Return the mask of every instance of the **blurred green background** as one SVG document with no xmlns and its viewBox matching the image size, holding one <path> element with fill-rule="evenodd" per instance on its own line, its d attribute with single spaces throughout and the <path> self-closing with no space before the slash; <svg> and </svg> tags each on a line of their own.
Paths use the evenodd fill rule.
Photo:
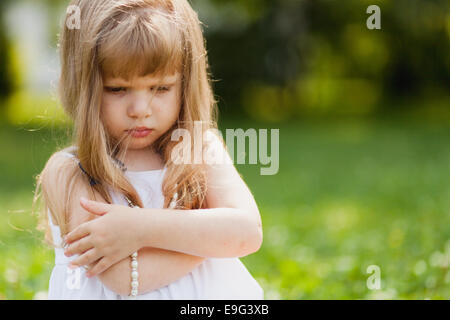
<svg viewBox="0 0 450 320">
<path fill-rule="evenodd" d="M 280 166 L 277 175 L 260 176 L 261 165 L 235 165 L 254 194 L 263 219 L 264 242 L 259 252 L 241 259 L 264 289 L 267 299 L 450 299 L 450 126 L 449 57 L 450 23 L 449 2 L 444 0 L 355 1 L 307 0 L 192 0 L 192 4 L 203 22 L 216 95 L 220 111 L 219 127 L 224 134 L 226 128 L 263 128 L 280 130 Z M 67 1 L 37 1 L 0 1 L 0 299 L 45 299 L 54 253 L 42 243 L 43 236 L 35 230 L 36 218 L 30 213 L 36 177 L 51 154 L 68 142 L 72 126 L 63 113 L 54 92 L 59 72 L 56 41 Z M 366 8 L 374 3 L 381 8 L 381 30 L 368 30 Z M 378 265 L 381 271 L 381 290 L 370 290 L 367 285 L 369 265 Z"/>
</svg>

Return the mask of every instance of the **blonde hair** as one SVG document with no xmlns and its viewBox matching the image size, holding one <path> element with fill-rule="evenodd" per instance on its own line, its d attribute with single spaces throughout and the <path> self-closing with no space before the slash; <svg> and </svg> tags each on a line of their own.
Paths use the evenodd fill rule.
<svg viewBox="0 0 450 320">
<path fill-rule="evenodd" d="M 167 167 L 162 187 L 164 198 L 164 208 L 167 208 L 174 192 L 178 192 L 177 208 L 189 209 L 200 208 L 204 205 L 206 190 L 205 173 L 203 167 L 196 165 L 178 165 L 171 162 L 170 154 L 178 142 L 170 139 L 174 129 L 183 128 L 192 133 L 194 129 L 194 121 L 201 121 L 204 131 L 217 127 L 217 105 L 213 95 L 205 45 L 200 22 L 196 13 L 186 0 L 75 0 L 70 3 L 79 7 L 81 14 L 80 29 L 69 29 L 64 20 L 59 40 L 61 70 L 58 92 L 63 108 L 74 122 L 74 131 L 71 143 L 77 147 L 76 155 L 85 170 L 94 179 L 100 183 L 92 186 L 108 203 L 112 203 L 108 186 L 128 197 L 136 205 L 143 207 L 142 201 L 134 188 L 122 172 L 111 160 L 117 153 L 117 147 L 109 136 L 100 118 L 100 110 L 103 87 L 102 74 L 109 74 L 127 79 L 134 76 L 144 76 L 149 74 L 164 75 L 179 71 L 182 77 L 181 106 L 178 121 L 153 144 L 153 149 L 161 155 Z M 67 188 L 65 202 L 58 208 L 48 192 L 45 182 L 45 168 L 37 177 L 37 184 L 33 206 L 39 195 L 40 186 L 46 203 L 41 213 L 41 229 L 43 223 L 48 239 L 49 234 L 47 214 L 49 208 L 54 223 L 60 226 L 62 235 L 67 232 L 67 213 L 72 185 L 76 179 L 86 179 L 79 168 L 72 167 L 72 172 L 68 174 L 73 180 Z"/>
</svg>

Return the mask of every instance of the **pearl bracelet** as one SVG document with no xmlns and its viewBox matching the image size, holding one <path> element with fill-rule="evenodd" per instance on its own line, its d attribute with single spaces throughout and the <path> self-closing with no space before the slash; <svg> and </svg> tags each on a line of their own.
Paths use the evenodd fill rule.
<svg viewBox="0 0 450 320">
<path fill-rule="evenodd" d="M 139 283 L 138 280 L 139 273 L 138 272 L 138 265 L 137 256 L 138 256 L 137 252 L 135 252 L 130 256 L 131 258 L 131 291 L 130 296 L 129 294 L 130 299 L 136 299 L 138 292 Z M 169 205 L 170 210 L 171 209 L 175 208 L 177 203 L 178 198 L 178 194 L 176 191 Z M 125 198 L 127 201 L 129 206 L 133 208 L 137 208 L 137 206 L 133 205 L 133 204 L 129 198 L 125 196 Z"/>
<path fill-rule="evenodd" d="M 139 274 L 138 273 L 138 269 L 137 252 L 135 252 L 130 256 L 131 258 L 131 292 L 129 296 L 131 299 L 135 299 L 137 297 L 139 284 L 138 279 Z M 126 196 L 125 197 L 125 198 L 128 203 L 129 207 L 134 208 L 140 208 L 136 206 L 135 206 L 130 199 Z"/>
<path fill-rule="evenodd" d="M 138 269 L 137 252 L 135 252 L 130 256 L 131 258 L 131 292 L 130 297 L 134 299 L 135 299 L 138 293 L 138 288 L 139 284 L 138 279 Z"/>
</svg>

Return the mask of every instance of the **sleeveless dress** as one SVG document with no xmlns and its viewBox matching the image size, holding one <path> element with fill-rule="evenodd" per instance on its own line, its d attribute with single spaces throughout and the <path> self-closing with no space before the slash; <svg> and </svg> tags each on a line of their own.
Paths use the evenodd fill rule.
<svg viewBox="0 0 450 320">
<path fill-rule="evenodd" d="M 159 299 L 194 300 L 237 300 L 244 299 L 255 300 L 264 299 L 263 290 L 258 283 L 251 275 L 239 258 L 207 258 L 197 267 L 183 277 L 167 285 L 156 290 L 138 295 L 136 299 L 147 300 Z M 53 224 L 49 211 L 49 221 L 54 243 L 59 247 L 55 248 L 55 265 L 50 276 L 48 296 L 49 299 L 73 299 L 116 300 L 129 299 L 128 295 L 120 295 L 110 290 L 96 277 L 89 278 L 85 276 L 85 269 L 81 267 L 73 270 L 68 268 L 69 262 L 77 258 L 77 255 L 70 257 L 64 256 L 64 249 L 60 247 L 62 241 L 59 227 Z M 125 171 L 126 176 L 139 194 L 146 208 L 163 208 L 164 199 L 162 193 L 161 186 L 167 167 L 163 169 L 147 171 Z M 110 190 L 110 194 L 114 204 L 128 205 L 123 196 Z M 61 150 L 60 153 L 77 161 L 73 154 Z"/>
</svg>

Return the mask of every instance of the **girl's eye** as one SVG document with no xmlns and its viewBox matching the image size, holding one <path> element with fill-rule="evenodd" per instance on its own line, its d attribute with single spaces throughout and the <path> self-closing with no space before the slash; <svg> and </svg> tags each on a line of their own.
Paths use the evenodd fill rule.
<svg viewBox="0 0 450 320">
<path fill-rule="evenodd" d="M 105 90 L 108 92 L 117 94 L 128 91 L 127 90 L 127 88 L 123 87 L 105 87 Z M 168 86 L 160 86 L 158 87 L 151 87 L 150 90 L 153 91 L 157 90 L 157 93 L 161 93 L 165 92 L 170 91 L 170 87 Z"/>
<path fill-rule="evenodd" d="M 167 86 L 160 86 L 158 87 L 157 88 L 157 92 L 166 92 L 170 90 L 171 89 Z M 155 89 L 155 87 L 151 87 L 151 91 L 154 91 Z"/>
<path fill-rule="evenodd" d="M 114 93 L 119 93 L 123 91 L 126 91 L 126 88 L 122 87 L 108 87 L 104 88 L 109 92 Z"/>
</svg>

